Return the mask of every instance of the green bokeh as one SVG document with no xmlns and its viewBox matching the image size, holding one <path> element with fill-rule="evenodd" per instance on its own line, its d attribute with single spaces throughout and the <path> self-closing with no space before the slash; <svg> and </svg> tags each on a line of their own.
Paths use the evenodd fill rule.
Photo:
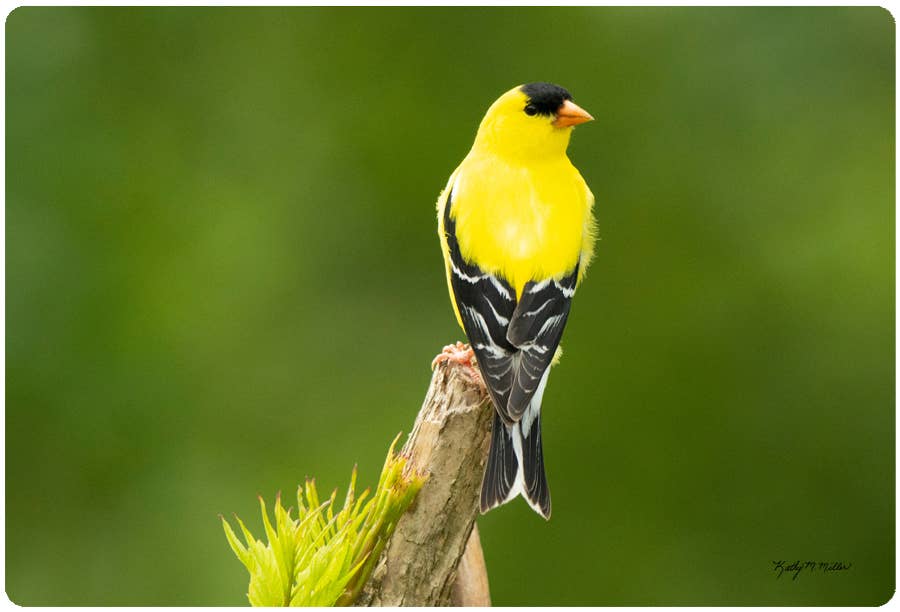
<svg viewBox="0 0 900 612">
<path fill-rule="evenodd" d="M 545 394 L 544 440 L 555 513 L 547 524 L 519 500 L 479 520 L 496 604 L 877 604 L 894 591 L 894 21 L 884 9 L 615 9 L 21 9 L 7 18 L 6 356 L 6 591 L 20 604 L 245 604 L 246 574 L 229 550 L 216 514 L 236 512 L 258 527 L 255 494 L 291 491 L 308 473 L 325 489 L 345 484 L 356 461 L 362 483 L 374 481 L 390 438 L 411 426 L 429 380 L 429 361 L 444 343 L 461 338 L 449 305 L 435 229 L 434 200 L 467 149 L 484 109 L 502 92 L 521 81 L 548 80 L 563 84 L 598 120 L 577 130 L 569 153 L 597 195 L 598 256 L 576 299 L 564 342 L 566 353 Z M 774 559 L 851 562 L 847 572 L 774 578 Z"/>
</svg>

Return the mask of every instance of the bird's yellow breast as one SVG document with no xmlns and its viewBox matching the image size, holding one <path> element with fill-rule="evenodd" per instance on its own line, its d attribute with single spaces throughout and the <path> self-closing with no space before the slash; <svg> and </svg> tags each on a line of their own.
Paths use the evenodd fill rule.
<svg viewBox="0 0 900 612">
<path fill-rule="evenodd" d="M 592 197 L 579 173 L 565 156 L 523 164 L 512 163 L 494 156 L 469 155 L 461 165 L 450 188 L 452 193 L 451 216 L 456 220 L 456 233 L 463 258 L 476 264 L 485 272 L 501 276 L 511 283 L 518 296 L 528 281 L 562 277 L 571 272 L 582 256 L 591 257 L 583 251 L 593 243 L 591 216 Z"/>
</svg>

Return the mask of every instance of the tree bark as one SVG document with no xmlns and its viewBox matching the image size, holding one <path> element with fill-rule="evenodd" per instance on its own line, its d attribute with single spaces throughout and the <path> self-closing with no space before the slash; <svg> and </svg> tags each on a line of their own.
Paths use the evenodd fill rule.
<svg viewBox="0 0 900 612">
<path fill-rule="evenodd" d="M 475 523 L 470 536 L 464 554 L 457 567 L 457 576 L 451 591 L 451 605 L 465 607 L 482 607 L 491 606 L 488 577 L 477 525 Z"/>
<path fill-rule="evenodd" d="M 473 376 L 474 369 L 451 362 L 443 362 L 435 369 L 425 400 L 402 452 L 410 457 L 409 466 L 427 474 L 428 478 L 410 509 L 403 515 L 355 605 L 373 606 L 490 605 L 487 576 L 475 521 L 478 514 L 479 493 L 489 446 L 492 407 L 483 384 Z"/>
</svg>

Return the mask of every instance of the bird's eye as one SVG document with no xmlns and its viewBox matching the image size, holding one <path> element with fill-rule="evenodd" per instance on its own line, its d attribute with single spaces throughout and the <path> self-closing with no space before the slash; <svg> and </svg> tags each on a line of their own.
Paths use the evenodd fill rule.
<svg viewBox="0 0 900 612">
<path fill-rule="evenodd" d="M 528 115 L 533 117 L 536 113 L 537 115 L 537 110 L 535 106 L 531 104 L 530 104 L 525 107 L 524 112 Z"/>
</svg>

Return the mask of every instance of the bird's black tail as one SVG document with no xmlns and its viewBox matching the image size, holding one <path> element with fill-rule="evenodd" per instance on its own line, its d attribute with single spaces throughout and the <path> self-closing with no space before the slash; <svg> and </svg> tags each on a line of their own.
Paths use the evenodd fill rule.
<svg viewBox="0 0 900 612">
<path fill-rule="evenodd" d="M 544 469 L 540 427 L 540 404 L 536 401 L 519 422 L 506 426 L 495 410 L 489 457 L 482 485 L 480 504 L 481 513 L 508 502 L 521 493 L 533 509 L 547 520 L 551 515 L 551 500 Z"/>
</svg>

